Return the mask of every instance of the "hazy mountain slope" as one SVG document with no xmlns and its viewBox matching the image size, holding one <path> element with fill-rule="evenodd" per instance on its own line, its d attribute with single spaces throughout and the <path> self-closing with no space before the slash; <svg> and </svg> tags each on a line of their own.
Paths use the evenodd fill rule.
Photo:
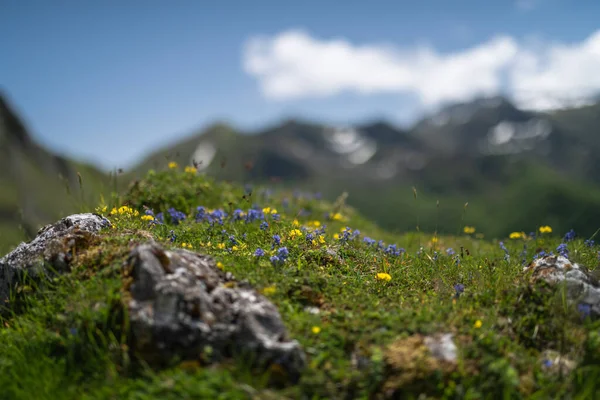
<svg viewBox="0 0 600 400">
<path fill-rule="evenodd" d="M 2 94 L 0 94 L 0 175 L 0 182 L 2 189 L 0 196 L 0 248 L 4 250 L 24 239 L 34 236 L 41 225 L 54 221 L 59 217 L 75 211 L 82 207 L 84 203 L 98 204 L 100 191 L 108 188 L 108 176 L 92 166 L 76 162 L 50 152 L 35 142 L 28 132 L 24 124 Z M 80 189 L 78 172 L 83 183 L 83 193 Z"/>
<path fill-rule="evenodd" d="M 515 226 L 532 225 L 553 221 L 559 229 L 574 227 L 589 234 L 597 229 L 594 207 L 600 206 L 597 185 L 600 173 L 600 137 L 597 133 L 600 106 L 566 110 L 552 114 L 534 113 L 520 110 L 501 96 L 449 106 L 425 118 L 407 131 L 381 121 L 355 127 L 333 128 L 304 121 L 289 120 L 260 132 L 244 133 L 225 125 L 216 125 L 181 142 L 154 153 L 134 171 L 140 176 L 149 168 L 166 168 L 167 161 L 174 160 L 183 165 L 190 165 L 193 160 L 201 163 L 200 170 L 222 179 L 248 183 L 278 178 L 282 185 L 320 191 L 331 199 L 346 190 L 352 194 L 348 201 L 389 229 L 413 227 L 417 211 L 425 229 L 455 230 L 465 202 L 469 201 L 469 214 L 478 217 L 472 222 L 486 228 L 489 234 L 505 234 Z M 416 205 L 411 192 L 414 185 L 421 194 L 420 205 Z"/>
</svg>

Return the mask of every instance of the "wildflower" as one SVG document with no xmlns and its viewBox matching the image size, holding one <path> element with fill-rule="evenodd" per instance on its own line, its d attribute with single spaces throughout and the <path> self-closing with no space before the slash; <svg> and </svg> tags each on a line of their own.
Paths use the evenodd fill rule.
<svg viewBox="0 0 600 400">
<path fill-rule="evenodd" d="M 590 239 L 586 240 L 585 240 L 584 244 L 588 247 L 593 247 L 595 243 L 594 240 Z"/>
<path fill-rule="evenodd" d="M 539 232 L 543 234 L 546 233 L 552 233 L 552 228 L 549 226 L 542 226 L 539 228 Z"/>
<path fill-rule="evenodd" d="M 266 221 L 262 221 L 260 225 L 260 229 L 264 231 L 268 229 L 269 226 L 267 222 Z"/>
<path fill-rule="evenodd" d="M 170 169 L 174 169 L 178 167 L 178 164 L 176 162 L 172 161 L 168 163 L 168 168 Z"/>
<path fill-rule="evenodd" d="M 167 211 L 169 214 L 171 218 L 171 222 L 175 225 L 177 225 L 187 217 L 184 213 L 173 208 L 169 208 Z"/>
<path fill-rule="evenodd" d="M 225 243 L 218 243 L 217 246 L 217 248 L 221 250 L 225 249 L 226 246 Z"/>
<path fill-rule="evenodd" d="M 333 213 L 335 214 L 331 215 L 331 219 L 335 221 L 339 221 L 343 219 L 343 216 L 339 213 Z"/>
<path fill-rule="evenodd" d="M 265 214 L 277 214 L 277 210 L 273 208 L 272 210 L 270 207 L 266 207 L 261 211 Z"/>
<path fill-rule="evenodd" d="M 232 245 L 236 245 L 238 243 L 234 235 L 230 235 L 228 239 L 229 239 L 229 241 Z"/>
<path fill-rule="evenodd" d="M 392 278 L 390 274 L 386 273 L 377 273 L 376 278 L 377 280 L 388 281 L 388 282 L 391 281 Z"/>
<path fill-rule="evenodd" d="M 173 230 L 170 230 L 169 237 L 171 242 L 175 242 L 176 239 L 176 235 Z"/>
<path fill-rule="evenodd" d="M 218 268 L 222 270 L 224 269 L 224 267 L 223 263 L 219 261 L 216 265 L 217 267 Z"/>
<path fill-rule="evenodd" d="M 257 248 L 255 252 L 254 251 L 254 256 L 259 257 L 261 257 L 265 255 L 264 249 L 263 251 L 261 248 Z"/>
<path fill-rule="evenodd" d="M 292 223 L 293 226 L 299 226 L 300 224 L 298 220 L 296 219 L 294 219 Z"/>
<path fill-rule="evenodd" d="M 557 252 L 562 256 L 568 258 L 569 252 L 568 248 L 566 243 L 561 243 L 556 249 Z"/>
<path fill-rule="evenodd" d="M 566 233 L 563 239 L 564 242 L 568 242 L 573 240 L 575 238 L 576 234 L 574 230 L 572 228 L 570 231 Z"/>
<path fill-rule="evenodd" d="M 549 368 L 553 365 L 553 364 L 552 360 L 546 359 L 542 361 L 542 363 L 544 367 Z"/>
<path fill-rule="evenodd" d="M 454 286 L 455 292 L 455 296 L 453 297 L 457 298 L 464 292 L 465 286 L 462 284 L 457 284 L 455 285 Z"/>
<path fill-rule="evenodd" d="M 377 242 L 375 240 L 369 237 L 365 236 L 362 241 L 368 245 L 373 245 Z"/>
<path fill-rule="evenodd" d="M 285 247 L 280 247 L 277 252 L 277 256 L 283 261 L 288 257 L 289 253 L 288 249 Z"/>
<path fill-rule="evenodd" d="M 294 230 L 290 231 L 289 235 L 291 238 L 300 237 L 302 236 L 302 232 L 301 231 L 297 229 L 292 229 Z"/>
<path fill-rule="evenodd" d="M 456 254 L 456 253 L 452 248 L 448 248 L 447 247 L 446 252 L 448 256 L 452 256 Z"/>
<path fill-rule="evenodd" d="M 471 234 L 475 233 L 475 227 L 469 226 L 465 226 L 463 230 L 465 234 Z"/>
<path fill-rule="evenodd" d="M 478 319 L 474 324 L 474 328 L 478 329 L 482 327 L 482 321 Z"/>
<path fill-rule="evenodd" d="M 231 250 L 234 251 L 238 251 L 239 250 L 238 246 L 234 246 L 236 245 L 232 246 Z"/>
<path fill-rule="evenodd" d="M 525 238 L 525 236 L 524 232 L 511 232 L 509 236 L 510 239 L 516 239 Z"/>
<path fill-rule="evenodd" d="M 262 292 L 265 295 L 271 295 L 275 293 L 276 291 L 276 290 L 275 286 L 268 286 L 263 289 Z"/>
<path fill-rule="evenodd" d="M 434 236 L 431 241 L 433 244 L 439 243 L 438 242 L 438 237 L 436 236 Z"/>
<path fill-rule="evenodd" d="M 275 234 L 274 236 L 273 234 L 272 240 L 273 238 L 273 243 L 274 247 L 276 245 L 280 245 L 281 243 L 281 237 L 279 235 Z"/>
<path fill-rule="evenodd" d="M 505 261 L 509 261 L 510 259 L 509 251 L 508 250 L 505 246 L 503 242 L 499 242 L 499 245 L 500 247 L 504 252 L 505 253 L 504 258 Z"/>
<path fill-rule="evenodd" d="M 155 219 L 154 216 L 150 215 L 144 215 L 140 218 L 144 221 L 153 221 Z"/>
<path fill-rule="evenodd" d="M 312 225 L 317 228 L 321 226 L 321 225 L 320 221 L 316 220 L 314 221 L 312 221 Z"/>
<path fill-rule="evenodd" d="M 197 169 L 195 167 L 191 166 L 186 166 L 184 170 L 185 173 L 195 174 L 197 171 Z"/>
<path fill-rule="evenodd" d="M 337 233 L 336 232 L 333 236 L 333 237 L 335 240 L 339 240 L 340 239 L 340 235 Z"/>
<path fill-rule="evenodd" d="M 579 303 L 577 308 L 583 318 L 589 317 L 591 313 L 591 305 L 589 304 L 583 303 Z"/>
<path fill-rule="evenodd" d="M 277 265 L 283 263 L 283 261 L 279 259 L 280 258 L 274 255 L 270 257 L 270 262 L 271 260 L 272 265 Z"/>
<path fill-rule="evenodd" d="M 321 328 L 317 326 L 313 326 L 311 329 L 312 333 L 315 334 L 319 334 L 321 332 Z"/>
</svg>

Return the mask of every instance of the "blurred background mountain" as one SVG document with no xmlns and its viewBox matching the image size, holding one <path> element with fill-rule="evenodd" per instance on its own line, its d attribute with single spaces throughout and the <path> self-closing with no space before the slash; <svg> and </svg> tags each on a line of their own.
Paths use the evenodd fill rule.
<svg viewBox="0 0 600 400">
<path fill-rule="evenodd" d="M 131 170 L 120 176 L 120 190 L 126 182 L 143 177 L 150 169 L 163 170 L 171 160 L 182 166 L 196 165 L 199 171 L 220 179 L 247 184 L 263 184 L 302 192 L 319 193 L 332 200 L 344 192 L 349 192 L 348 203 L 387 229 L 401 231 L 419 228 L 423 231 L 457 233 L 464 224 L 473 225 L 488 236 L 498 237 L 514 231 L 531 230 L 542 224 L 549 224 L 561 232 L 572 228 L 584 235 L 594 234 L 600 220 L 600 103 L 543 113 L 522 111 L 503 97 L 489 97 L 445 107 L 404 130 L 382 120 L 355 126 L 337 127 L 312 121 L 289 120 L 260 131 L 243 132 L 225 123 L 215 123 L 179 141 L 150 154 Z M 95 206 L 112 188 L 113 177 L 97 168 L 53 154 L 35 142 L 5 96 L 0 98 L 2 169 L 2 194 L 0 198 L 0 241 L 5 248 L 33 235 L 41 225 L 74 211 Z M 78 172 L 84 184 L 81 191 Z M 413 186 L 419 195 L 414 199 Z"/>
</svg>

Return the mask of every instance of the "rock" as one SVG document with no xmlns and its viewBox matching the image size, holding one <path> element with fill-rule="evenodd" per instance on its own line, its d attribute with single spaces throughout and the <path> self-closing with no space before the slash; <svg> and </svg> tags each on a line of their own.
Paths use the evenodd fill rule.
<svg viewBox="0 0 600 400">
<path fill-rule="evenodd" d="M 580 311 L 594 318 L 600 317 L 600 286 L 597 280 L 592 275 L 579 265 L 570 261 L 566 257 L 558 255 L 559 256 L 548 256 L 537 259 L 523 269 L 527 272 L 531 272 L 531 282 L 544 281 L 552 285 L 563 283 L 566 285 L 566 291 L 567 299 L 572 303 L 577 304 Z"/>
<path fill-rule="evenodd" d="M 72 215 L 64 218 L 54 224 L 48 225 L 39 230 L 36 237 L 28 243 L 23 242 L 0 260 L 0 302 L 6 306 L 10 295 L 10 290 L 16 286 L 26 275 L 34 279 L 49 274 L 51 268 L 55 272 L 61 272 L 66 270 L 72 258 L 72 250 L 76 247 L 85 246 L 93 236 L 103 228 L 110 226 L 110 222 L 100 215 L 89 213 Z"/>
<path fill-rule="evenodd" d="M 431 336 L 425 337 L 424 342 L 425 345 L 429 350 L 432 356 L 437 359 L 452 363 L 455 363 L 457 358 L 457 348 L 453 340 L 453 335 L 449 333 L 444 334 L 440 334 L 435 336 Z"/>
<path fill-rule="evenodd" d="M 167 364 L 173 359 L 215 361 L 237 355 L 243 356 L 255 365 L 283 370 L 292 381 L 297 381 L 306 363 L 305 355 L 298 342 L 287 338 L 287 332 L 276 307 L 265 297 L 258 293 L 246 284 L 237 284 L 232 275 L 219 270 L 212 258 L 186 250 L 165 250 L 154 242 L 133 247 L 125 265 L 125 275 L 129 281 L 126 287 L 132 295 L 128 303 L 132 337 L 131 346 L 139 356 L 149 363 Z"/>
<path fill-rule="evenodd" d="M 384 350 L 384 358 L 386 366 L 386 380 L 383 387 L 383 391 L 386 398 L 399 398 L 400 393 L 408 391 L 420 391 L 427 392 L 431 387 L 431 382 L 435 375 L 446 377 L 457 369 L 457 349 L 452 334 L 438 334 L 431 336 L 424 336 L 417 334 L 412 336 L 396 340 Z"/>
</svg>

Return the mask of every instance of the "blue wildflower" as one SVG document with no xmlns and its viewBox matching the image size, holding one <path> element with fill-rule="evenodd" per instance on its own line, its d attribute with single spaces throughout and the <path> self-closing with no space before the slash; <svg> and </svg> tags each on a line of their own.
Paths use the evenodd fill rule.
<svg viewBox="0 0 600 400">
<path fill-rule="evenodd" d="M 175 241 L 177 237 L 174 231 L 175 230 L 170 230 L 169 237 L 171 242 L 175 242 Z"/>
<path fill-rule="evenodd" d="M 584 244 L 588 247 L 593 247 L 595 243 L 594 240 L 590 239 L 586 240 L 585 240 Z"/>
<path fill-rule="evenodd" d="M 187 217 L 184 213 L 173 208 L 170 208 L 166 211 L 170 214 L 171 222 L 175 225 L 177 225 Z"/>
<path fill-rule="evenodd" d="M 505 253 L 504 258 L 505 261 L 509 261 L 510 259 L 509 251 L 508 250 L 505 246 L 503 242 L 502 241 L 498 243 L 500 247 L 504 252 Z"/>
<path fill-rule="evenodd" d="M 287 248 L 286 247 L 282 247 L 278 249 L 277 254 L 280 260 L 285 261 L 289 255 L 289 252 Z"/>
<path fill-rule="evenodd" d="M 446 252 L 448 256 L 452 256 L 456 254 L 456 253 L 453 248 L 448 248 L 447 247 Z"/>
<path fill-rule="evenodd" d="M 156 220 L 160 222 L 162 225 L 164 222 L 164 216 L 162 212 L 161 212 L 156 215 Z"/>
<path fill-rule="evenodd" d="M 275 234 L 275 236 L 274 234 L 272 238 L 273 240 L 274 246 L 276 245 L 280 245 L 281 243 L 281 237 L 279 235 Z"/>
<path fill-rule="evenodd" d="M 573 240 L 575 238 L 576 234 L 574 230 L 572 228 L 570 231 L 566 233 L 563 239 L 564 242 L 568 242 Z"/>
<path fill-rule="evenodd" d="M 266 221 L 262 221 L 260 225 L 260 229 L 264 231 L 268 229 L 269 226 L 267 222 Z"/>
<path fill-rule="evenodd" d="M 230 235 L 229 238 L 229 242 L 233 245 L 237 245 L 237 241 L 234 235 Z"/>
<path fill-rule="evenodd" d="M 591 313 L 591 305 L 586 303 L 579 303 L 577 308 L 583 318 L 589 317 Z"/>
<path fill-rule="evenodd" d="M 553 365 L 553 362 L 551 360 L 547 359 L 544 359 L 542 363 L 544 367 L 549 368 Z"/>
<path fill-rule="evenodd" d="M 264 249 L 263 251 L 261 248 L 257 248 L 255 252 L 254 253 L 255 256 L 257 257 L 261 257 L 265 255 Z"/>
<path fill-rule="evenodd" d="M 556 249 L 557 252 L 562 256 L 568 258 L 569 252 L 568 248 L 566 243 L 561 243 Z"/>
<path fill-rule="evenodd" d="M 368 245 L 372 245 L 376 243 L 376 240 L 366 236 L 363 238 L 363 242 L 367 244 Z"/>
<path fill-rule="evenodd" d="M 311 242 L 313 239 L 314 241 L 314 235 L 311 233 L 307 233 L 305 237 L 306 239 L 306 241 Z"/>
<path fill-rule="evenodd" d="M 464 292 L 465 286 L 462 284 L 456 284 L 455 286 L 454 284 L 455 294 L 454 298 L 459 298 L 460 295 Z"/>
</svg>

